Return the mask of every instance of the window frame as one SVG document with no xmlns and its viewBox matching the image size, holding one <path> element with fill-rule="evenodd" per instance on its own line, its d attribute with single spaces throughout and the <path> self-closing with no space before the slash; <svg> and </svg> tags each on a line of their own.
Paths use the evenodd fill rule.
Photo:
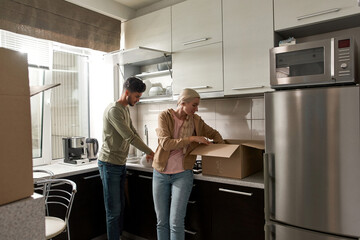
<svg viewBox="0 0 360 240">
<path fill-rule="evenodd" d="M 51 138 L 51 93 L 50 91 L 46 91 L 42 93 L 41 92 L 43 99 L 43 110 L 42 131 L 42 152 L 41 157 L 37 158 L 33 158 L 33 166 L 46 165 L 51 163 L 52 159 L 51 155 L 52 153 Z"/>
</svg>

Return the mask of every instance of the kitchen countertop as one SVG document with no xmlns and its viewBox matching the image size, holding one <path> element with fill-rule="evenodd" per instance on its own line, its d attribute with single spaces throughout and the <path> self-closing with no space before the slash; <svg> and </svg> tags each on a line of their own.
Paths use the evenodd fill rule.
<svg viewBox="0 0 360 240">
<path fill-rule="evenodd" d="M 37 166 L 32 169 L 49 170 L 53 172 L 56 178 L 61 178 L 70 176 L 89 172 L 97 170 L 97 161 L 93 161 L 87 164 L 79 165 L 75 165 L 64 163 L 60 160 L 59 160 L 49 165 Z M 254 174 L 241 180 L 237 179 L 228 178 L 212 176 L 200 174 L 194 174 L 194 179 L 213 182 L 235 185 L 249 187 L 264 189 L 263 172 L 258 172 Z M 128 170 L 137 170 L 151 172 L 154 170 L 152 168 L 146 167 L 141 164 L 133 163 L 127 163 L 126 165 Z"/>
</svg>

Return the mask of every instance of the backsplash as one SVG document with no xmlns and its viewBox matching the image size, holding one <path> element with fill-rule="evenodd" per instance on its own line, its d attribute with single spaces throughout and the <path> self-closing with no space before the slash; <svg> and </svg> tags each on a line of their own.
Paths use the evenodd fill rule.
<svg viewBox="0 0 360 240">
<path fill-rule="evenodd" d="M 264 97 L 258 97 L 254 98 L 235 98 L 223 99 L 201 100 L 198 113 L 206 123 L 218 131 L 226 139 L 241 139 L 264 140 L 265 136 Z M 176 102 L 168 102 L 166 103 L 142 103 L 135 106 L 137 107 L 130 107 L 133 123 L 142 139 L 145 141 L 145 130 L 144 126 L 147 125 L 149 137 L 149 147 L 155 151 L 157 146 L 157 138 L 155 130 L 158 125 L 158 116 L 161 111 L 170 108 L 176 109 Z"/>
</svg>

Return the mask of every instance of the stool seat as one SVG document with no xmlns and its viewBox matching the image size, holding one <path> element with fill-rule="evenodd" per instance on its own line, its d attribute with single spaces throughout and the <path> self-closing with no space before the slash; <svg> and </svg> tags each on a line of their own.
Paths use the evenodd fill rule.
<svg viewBox="0 0 360 240">
<path fill-rule="evenodd" d="M 45 219 L 45 225 L 46 239 L 50 239 L 58 235 L 65 230 L 66 226 L 66 225 L 65 221 L 59 218 L 50 216 L 46 216 Z"/>
</svg>

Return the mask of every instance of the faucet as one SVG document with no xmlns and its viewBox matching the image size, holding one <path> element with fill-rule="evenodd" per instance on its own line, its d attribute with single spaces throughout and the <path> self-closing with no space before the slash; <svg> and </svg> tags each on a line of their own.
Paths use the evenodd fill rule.
<svg viewBox="0 0 360 240">
<path fill-rule="evenodd" d="M 148 147 L 149 143 L 148 134 L 148 129 L 146 123 L 144 127 L 145 131 L 146 144 Z"/>
<path fill-rule="evenodd" d="M 146 145 L 149 146 L 148 133 L 148 129 L 146 124 L 144 125 L 145 133 Z M 142 155 L 145 155 L 145 152 L 143 152 Z"/>
</svg>

